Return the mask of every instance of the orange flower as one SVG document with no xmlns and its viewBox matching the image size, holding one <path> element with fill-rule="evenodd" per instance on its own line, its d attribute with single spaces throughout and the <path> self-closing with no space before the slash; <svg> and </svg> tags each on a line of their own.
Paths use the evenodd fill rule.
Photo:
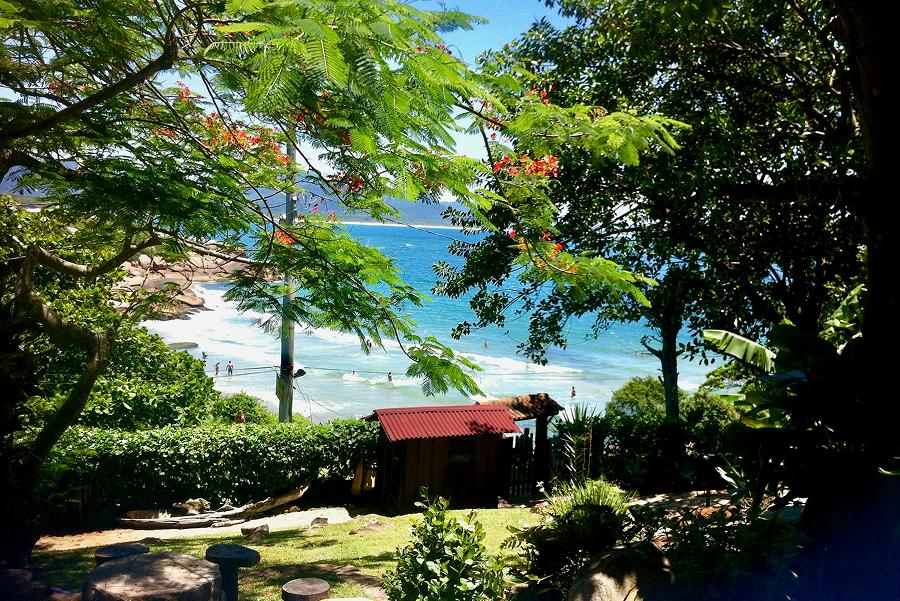
<svg viewBox="0 0 900 601">
<path fill-rule="evenodd" d="M 293 237 L 284 231 L 280 229 L 275 231 L 274 237 L 276 241 L 281 244 L 287 245 L 291 245 L 296 242 Z"/>
</svg>

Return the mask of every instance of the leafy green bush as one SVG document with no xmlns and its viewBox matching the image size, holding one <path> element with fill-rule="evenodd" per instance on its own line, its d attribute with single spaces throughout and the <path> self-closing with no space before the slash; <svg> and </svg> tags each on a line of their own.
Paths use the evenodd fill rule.
<svg viewBox="0 0 900 601">
<path fill-rule="evenodd" d="M 604 414 L 608 416 L 615 416 L 620 417 L 642 415 L 664 417 L 665 413 L 665 395 L 663 385 L 656 376 L 647 376 L 640 378 L 636 377 L 629 380 L 620 388 L 612 393 L 610 402 L 606 405 Z M 683 399 L 685 395 L 684 391 L 679 391 L 679 396 Z"/>
<path fill-rule="evenodd" d="M 78 423 L 85 426 L 127 429 L 157 428 L 172 425 L 191 426 L 207 421 L 211 418 L 211 404 L 219 399 L 220 395 L 214 388 L 212 379 L 204 373 L 204 363 L 187 353 L 170 350 L 160 337 L 137 325 L 123 323 L 117 332 L 115 345 L 110 363 L 94 384 L 88 403 Z M 52 353 L 46 349 L 40 354 L 46 362 L 47 380 L 46 395 L 31 400 L 30 408 L 38 422 L 57 407 L 64 399 L 69 389 L 83 369 L 84 358 L 75 353 Z"/>
<path fill-rule="evenodd" d="M 226 423 L 234 423 L 236 415 L 239 411 L 243 412 L 246 423 L 263 424 L 278 424 L 278 416 L 264 405 L 263 401 L 243 391 L 232 395 L 222 395 L 211 403 L 211 415 L 214 420 Z M 294 416 L 295 421 L 300 416 Z"/>
<path fill-rule="evenodd" d="M 521 528 L 510 528 L 514 535 L 504 542 L 504 547 L 521 549 L 526 559 L 528 574 L 539 577 L 565 590 L 576 574 L 592 556 L 624 541 L 631 519 L 628 510 L 628 496 L 620 489 L 602 480 L 589 480 L 573 486 L 564 484 L 557 486 L 547 505 L 539 510 L 541 520 L 538 524 Z"/>
<path fill-rule="evenodd" d="M 613 394 L 613 400 L 607 407 L 594 432 L 593 443 L 598 455 L 595 460 L 603 477 L 634 489 L 647 492 L 708 487 L 718 482 L 715 467 L 720 464 L 714 456 L 721 450 L 723 436 L 727 428 L 738 419 L 732 403 L 705 390 L 689 396 L 682 392 L 681 420 L 666 419 L 662 384 L 652 377 L 632 379 Z"/>
<path fill-rule="evenodd" d="M 373 454 L 377 436 L 377 424 L 355 420 L 337 420 L 326 424 L 288 423 L 270 425 L 240 424 L 211 424 L 189 428 L 171 427 L 134 432 L 80 427 L 70 429 L 54 450 L 44 483 L 44 490 L 67 491 L 68 497 L 60 498 L 57 506 L 74 503 L 80 513 L 97 514 L 118 506 L 122 510 L 140 508 L 165 507 L 177 501 L 200 496 L 215 504 L 228 500 L 237 503 L 259 500 L 303 483 L 311 484 L 310 494 L 321 493 L 335 486 L 345 487 L 358 461 Z"/>
<path fill-rule="evenodd" d="M 448 501 L 438 497 L 432 504 L 418 503 L 425 510 L 422 520 L 412 527 L 412 542 L 398 552 L 398 562 L 396 568 L 385 576 L 384 580 L 389 599 L 396 601 L 438 600 L 443 601 L 491 601 L 505 598 L 502 564 L 498 558 L 487 556 L 483 542 L 485 535 L 483 528 L 471 511 L 463 522 L 447 514 Z"/>
<path fill-rule="evenodd" d="M 720 451 L 723 434 L 727 428 L 738 420 L 739 416 L 732 402 L 717 395 L 703 392 L 698 392 L 686 399 L 681 406 L 681 412 L 682 418 L 687 425 L 689 442 L 693 445 L 693 452 L 699 454 L 711 454 Z"/>
</svg>

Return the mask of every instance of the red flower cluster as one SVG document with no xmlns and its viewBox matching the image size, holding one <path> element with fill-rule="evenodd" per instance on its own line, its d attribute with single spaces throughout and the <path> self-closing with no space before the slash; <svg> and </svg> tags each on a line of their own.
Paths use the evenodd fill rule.
<svg viewBox="0 0 900 601">
<path fill-rule="evenodd" d="M 293 245 L 296 241 L 293 237 L 284 231 L 280 229 L 275 231 L 274 237 L 276 241 L 281 244 L 288 245 Z"/>
<path fill-rule="evenodd" d="M 364 184 L 362 177 L 356 176 L 347 184 L 346 188 L 349 193 L 355 193 L 361 190 Z"/>
<path fill-rule="evenodd" d="M 558 173 L 558 158 L 554 156 L 546 156 L 542 159 L 537 160 L 533 160 L 524 154 L 519 160 L 519 166 L 515 166 L 509 156 L 504 156 L 502 160 L 495 163 L 493 167 L 493 172 L 498 173 L 505 168 L 509 175 L 514 177 L 522 173 L 531 177 L 543 176 L 550 177 L 555 177 Z"/>
<path fill-rule="evenodd" d="M 151 130 L 151 133 L 158 136 L 162 136 L 171 137 L 175 136 L 175 132 L 168 128 L 163 128 L 159 129 Z"/>
<path fill-rule="evenodd" d="M 192 92 L 188 86 L 183 82 L 179 80 L 175 83 L 180 89 L 178 90 L 177 95 L 178 99 L 201 98 L 203 97 L 199 94 L 196 94 Z"/>
<path fill-rule="evenodd" d="M 500 172 L 503 168 L 511 162 L 510 156 L 504 156 L 502 160 L 495 163 L 493 168 L 493 172 L 496 173 Z"/>
<path fill-rule="evenodd" d="M 532 89 L 525 93 L 526 97 L 537 95 L 541 98 L 541 101 L 545 104 L 549 104 L 548 93 L 545 91 L 539 91 L 535 89 Z"/>
<path fill-rule="evenodd" d="M 444 44 L 440 44 L 436 48 L 442 51 L 449 55 L 452 55 L 452 51 Z M 428 48 L 424 46 L 416 46 L 416 51 L 421 54 L 428 52 Z"/>
<path fill-rule="evenodd" d="M 203 125 L 207 128 L 209 137 L 205 146 L 211 149 L 224 152 L 228 152 L 236 149 L 245 150 L 255 149 L 265 152 L 270 151 L 276 160 L 283 165 L 289 165 L 291 161 L 282 151 L 278 143 L 263 131 L 257 134 L 250 133 L 246 130 L 234 127 L 226 127 L 219 113 L 212 112 L 202 120 Z M 269 134 L 274 135 L 274 129 Z"/>
<path fill-rule="evenodd" d="M 525 167 L 525 174 L 531 176 L 543 175 L 549 177 L 555 177 L 558 173 L 558 158 L 554 156 L 546 156 L 542 159 L 532 161 L 526 156 L 522 158 L 522 163 Z"/>
</svg>

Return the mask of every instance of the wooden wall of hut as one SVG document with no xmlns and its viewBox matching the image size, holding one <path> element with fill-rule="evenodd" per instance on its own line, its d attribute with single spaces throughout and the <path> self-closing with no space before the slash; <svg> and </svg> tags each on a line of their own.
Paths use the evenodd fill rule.
<svg viewBox="0 0 900 601">
<path fill-rule="evenodd" d="M 386 437 L 382 437 L 381 464 L 384 468 L 379 468 L 380 497 L 385 507 L 399 513 L 415 512 L 415 503 L 420 500 L 422 487 L 426 488 L 430 497 L 439 495 L 448 499 L 452 508 L 495 507 L 505 475 L 501 459 L 502 435 L 480 435 L 478 436 L 412 439 L 390 443 Z"/>
</svg>

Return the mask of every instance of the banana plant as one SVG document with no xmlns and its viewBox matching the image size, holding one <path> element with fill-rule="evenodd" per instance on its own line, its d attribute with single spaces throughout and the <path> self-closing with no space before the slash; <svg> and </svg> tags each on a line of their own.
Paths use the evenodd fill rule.
<svg viewBox="0 0 900 601">
<path fill-rule="evenodd" d="M 854 397 L 854 386 L 847 374 L 847 365 L 852 363 L 852 345 L 846 343 L 838 347 L 835 340 L 805 331 L 787 321 L 772 327 L 764 344 L 724 330 L 704 330 L 704 338 L 720 351 L 747 366 L 759 375 L 742 392 L 724 395 L 732 400 L 740 412 L 742 427 L 733 432 L 734 447 L 737 451 L 736 464 L 747 479 L 738 488 L 751 495 L 750 516 L 757 516 L 767 493 L 786 501 L 795 496 L 806 496 L 819 479 L 827 478 L 828 464 L 853 436 L 854 427 L 848 406 Z M 842 323 L 850 319 L 842 315 Z M 847 312 L 843 304 L 840 310 Z"/>
</svg>

